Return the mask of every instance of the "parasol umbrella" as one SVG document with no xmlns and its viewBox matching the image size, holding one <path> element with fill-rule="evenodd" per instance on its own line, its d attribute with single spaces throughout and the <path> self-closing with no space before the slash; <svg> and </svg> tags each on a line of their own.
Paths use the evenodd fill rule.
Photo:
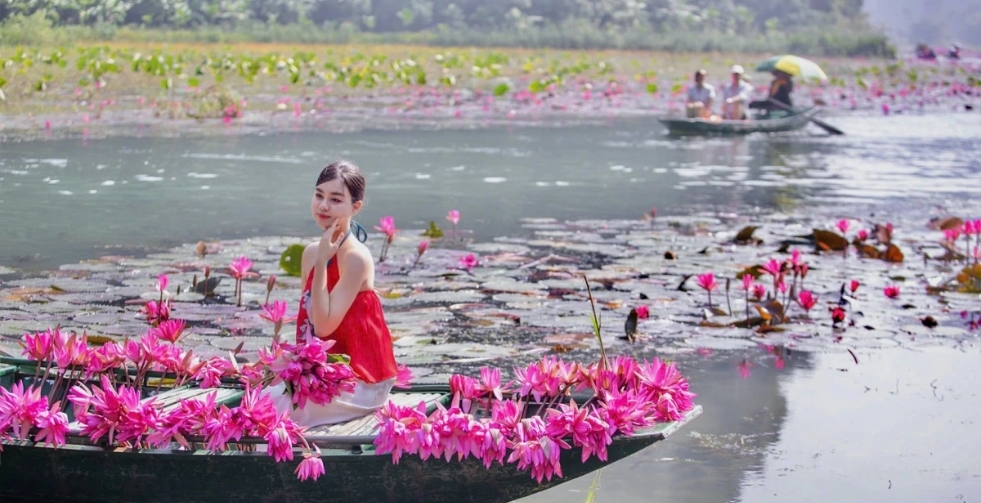
<svg viewBox="0 0 981 503">
<path fill-rule="evenodd" d="M 756 71 L 771 72 L 775 70 L 779 70 L 793 76 L 797 76 L 807 80 L 827 80 L 828 78 L 824 71 L 817 64 L 810 60 L 796 56 L 790 55 L 773 56 L 757 65 Z"/>
<path fill-rule="evenodd" d="M 829 79 L 824 71 L 815 63 L 807 59 L 791 55 L 773 56 L 757 65 L 756 71 L 760 71 L 771 72 L 775 70 L 779 70 L 793 76 L 797 76 L 807 80 L 818 80 L 823 81 Z M 837 128 L 813 117 L 811 117 L 810 121 L 831 134 L 842 135 L 845 133 Z M 793 112 L 793 109 L 771 98 L 769 102 L 783 109 Z"/>
</svg>

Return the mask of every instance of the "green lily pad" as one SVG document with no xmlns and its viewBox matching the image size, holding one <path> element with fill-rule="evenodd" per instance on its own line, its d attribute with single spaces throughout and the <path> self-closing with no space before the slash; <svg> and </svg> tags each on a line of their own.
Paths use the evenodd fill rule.
<svg viewBox="0 0 981 503">
<path fill-rule="evenodd" d="M 301 276 L 302 256 L 305 249 L 305 246 L 301 244 L 292 244 L 283 251 L 279 261 L 279 267 L 286 275 L 296 277 Z"/>
</svg>

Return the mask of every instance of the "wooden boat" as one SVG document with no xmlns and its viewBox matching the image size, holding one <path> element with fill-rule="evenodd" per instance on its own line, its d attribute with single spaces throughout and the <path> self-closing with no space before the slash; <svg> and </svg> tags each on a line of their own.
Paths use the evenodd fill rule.
<svg viewBox="0 0 981 503">
<path fill-rule="evenodd" d="M 817 108 L 811 108 L 792 115 L 779 118 L 765 119 L 754 119 L 738 121 L 734 120 L 709 120 L 697 118 L 660 118 L 659 120 L 668 130 L 670 135 L 740 135 L 754 133 L 773 133 L 793 131 L 803 129 L 817 112 Z"/>
<path fill-rule="evenodd" d="M 517 470 L 514 464 L 483 466 L 476 458 L 448 462 L 439 458 L 423 461 L 412 455 L 403 456 L 399 464 L 393 464 L 390 455 L 376 455 L 373 446 L 375 419 L 371 416 L 307 431 L 307 439 L 320 446 L 326 473 L 319 481 L 298 481 L 293 471 L 301 459 L 298 450 L 294 462 L 277 463 L 261 449 L 228 451 L 216 454 L 206 451 L 107 449 L 89 444 L 84 437 L 72 437 L 69 444 L 57 449 L 11 439 L 3 440 L 0 455 L 0 501 L 89 502 L 114 503 L 209 503 L 221 501 L 268 503 L 460 502 L 505 502 L 524 497 L 583 475 L 631 455 L 669 436 L 702 412 L 697 406 L 680 421 L 660 424 L 628 436 L 617 436 L 608 448 L 609 462 L 602 462 L 593 457 L 582 464 L 580 448 L 563 451 L 561 459 L 564 477 L 538 483 L 525 471 Z M 449 403 L 449 387 L 425 385 L 392 394 L 391 401 L 405 405 L 425 401 L 433 409 L 436 402 Z M 8 387 L 19 380 L 32 379 L 34 366 L 5 365 L 0 361 L 0 385 Z M 195 388 L 180 388 L 156 394 L 156 401 L 176 405 L 178 398 L 189 398 L 212 391 Z M 241 399 L 241 390 L 221 388 L 218 401 L 233 406 Z M 262 442 L 243 439 L 239 445 Z"/>
</svg>

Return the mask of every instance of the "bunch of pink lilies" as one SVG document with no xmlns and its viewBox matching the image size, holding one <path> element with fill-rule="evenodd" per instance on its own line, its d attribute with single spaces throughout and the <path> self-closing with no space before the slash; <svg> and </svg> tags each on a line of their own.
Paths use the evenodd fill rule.
<svg viewBox="0 0 981 503">
<path fill-rule="evenodd" d="M 538 482 L 562 476 L 560 453 L 574 446 L 581 448 L 583 462 L 593 456 L 606 461 L 608 447 L 617 433 L 628 434 L 661 421 L 676 421 L 693 408 L 694 393 L 674 365 L 658 360 L 638 362 L 627 356 L 618 356 L 610 362 L 583 366 L 577 363 L 566 363 L 556 357 L 546 357 L 523 368 L 514 368 L 516 380 L 502 385 L 500 369 L 483 368 L 478 379 L 454 374 L 450 382 L 453 396 L 449 409 L 440 405 L 427 417 L 424 403 L 414 407 L 387 404 L 375 414 L 381 426 L 375 442 L 379 454 L 390 453 L 396 464 L 404 453 L 424 458 L 462 459 L 473 456 L 489 468 L 493 464 L 516 463 L 518 469 L 528 470 Z M 587 391 L 589 397 L 579 405 L 570 397 L 571 393 Z"/>
</svg>

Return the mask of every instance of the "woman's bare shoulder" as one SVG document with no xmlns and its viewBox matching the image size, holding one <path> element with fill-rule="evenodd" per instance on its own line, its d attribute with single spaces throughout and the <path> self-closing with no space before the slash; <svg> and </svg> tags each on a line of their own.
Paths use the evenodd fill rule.
<svg viewBox="0 0 981 503">
<path fill-rule="evenodd" d="M 373 265 L 373 259 L 367 246 L 361 243 L 355 243 L 356 245 L 349 248 L 342 259 L 344 265 L 357 267 L 362 270 L 370 270 Z"/>
</svg>

